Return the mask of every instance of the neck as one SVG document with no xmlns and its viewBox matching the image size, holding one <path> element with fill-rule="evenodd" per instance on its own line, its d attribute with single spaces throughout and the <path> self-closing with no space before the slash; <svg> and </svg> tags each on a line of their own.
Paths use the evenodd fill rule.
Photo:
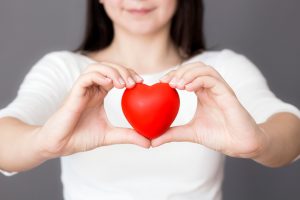
<svg viewBox="0 0 300 200">
<path fill-rule="evenodd" d="M 111 45 L 105 50 L 103 57 L 109 61 L 118 64 L 134 69 L 138 73 L 153 73 L 167 69 L 180 63 L 182 60 L 177 49 L 171 40 L 169 34 L 169 28 L 152 34 L 144 35 L 133 35 L 115 27 L 115 35 Z"/>
</svg>

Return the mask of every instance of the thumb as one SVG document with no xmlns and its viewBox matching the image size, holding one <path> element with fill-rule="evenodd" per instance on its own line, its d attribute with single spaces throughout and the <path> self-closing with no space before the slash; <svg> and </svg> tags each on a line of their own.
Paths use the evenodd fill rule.
<svg viewBox="0 0 300 200">
<path fill-rule="evenodd" d="M 151 142 L 146 138 L 139 134 L 134 130 L 129 128 L 113 128 L 107 132 L 105 136 L 104 144 L 102 145 L 124 144 L 134 144 L 140 146 L 144 148 L 150 148 L 151 144 Z"/>
<path fill-rule="evenodd" d="M 159 137 L 152 140 L 151 143 L 152 147 L 156 147 L 166 143 L 173 142 L 195 142 L 195 135 L 193 130 L 191 126 L 185 125 L 181 126 L 178 126 L 172 127 L 165 132 L 164 134 Z"/>
</svg>

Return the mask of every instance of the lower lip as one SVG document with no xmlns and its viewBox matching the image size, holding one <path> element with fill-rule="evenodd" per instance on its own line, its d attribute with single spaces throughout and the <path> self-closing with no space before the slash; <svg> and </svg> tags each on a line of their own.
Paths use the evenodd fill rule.
<svg viewBox="0 0 300 200">
<path fill-rule="evenodd" d="M 154 11 L 149 9 L 145 9 L 143 10 L 127 10 L 130 14 L 137 15 L 144 15 L 148 14 L 152 11 Z"/>
</svg>

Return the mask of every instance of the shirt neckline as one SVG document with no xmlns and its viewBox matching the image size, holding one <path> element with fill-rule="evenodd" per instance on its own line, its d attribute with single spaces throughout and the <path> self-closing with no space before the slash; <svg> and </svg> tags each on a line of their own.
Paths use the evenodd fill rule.
<svg viewBox="0 0 300 200">
<path fill-rule="evenodd" d="M 205 53 L 205 51 L 201 53 L 194 56 L 193 56 L 187 60 L 184 61 L 180 64 L 178 64 L 174 66 L 172 66 L 168 68 L 158 72 L 148 73 L 139 74 L 140 76 L 148 78 L 146 77 L 149 77 L 158 76 L 162 74 L 164 74 L 175 69 L 180 66 L 186 63 L 187 63 L 197 57 L 202 57 Z M 82 51 L 78 51 L 74 53 L 78 55 L 81 57 L 82 57 L 91 62 L 97 63 L 98 61 L 83 54 L 82 55 Z"/>
</svg>

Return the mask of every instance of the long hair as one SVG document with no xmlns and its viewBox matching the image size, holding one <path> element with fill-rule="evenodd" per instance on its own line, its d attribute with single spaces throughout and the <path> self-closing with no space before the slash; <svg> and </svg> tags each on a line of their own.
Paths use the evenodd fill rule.
<svg viewBox="0 0 300 200">
<path fill-rule="evenodd" d="M 174 43 L 184 55 L 188 58 L 198 53 L 201 53 L 205 48 L 203 25 L 204 11 L 203 4 L 202 0 L 178 0 L 177 9 L 172 19 L 171 26 L 170 35 Z M 90 52 L 101 50 L 105 48 L 110 45 L 113 39 L 114 35 L 113 24 L 112 22 L 106 13 L 104 8 L 102 4 L 100 4 L 98 0 L 88 0 L 85 36 L 83 41 L 77 50 L 83 51 Z"/>
</svg>

